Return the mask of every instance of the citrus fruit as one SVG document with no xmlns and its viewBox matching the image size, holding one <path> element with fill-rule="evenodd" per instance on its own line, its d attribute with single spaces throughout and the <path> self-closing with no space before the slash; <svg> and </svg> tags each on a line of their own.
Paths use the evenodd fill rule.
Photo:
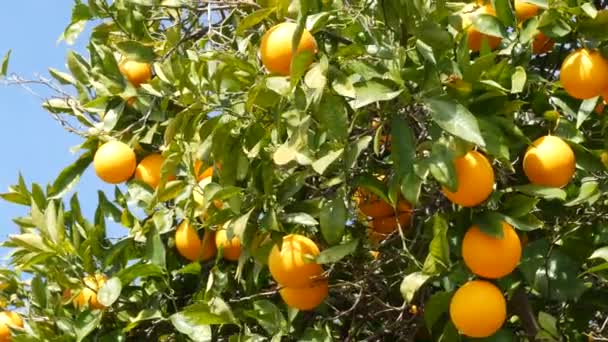
<svg viewBox="0 0 608 342">
<path fill-rule="evenodd" d="M 132 176 L 136 166 L 136 157 L 134 151 L 127 145 L 119 141 L 109 141 L 98 148 L 95 154 L 93 163 L 96 174 L 104 181 L 111 184 L 117 184 L 128 180 Z"/>
<path fill-rule="evenodd" d="M 183 257 L 191 261 L 198 261 L 202 251 L 202 243 L 197 233 L 193 227 L 185 220 L 177 227 L 175 235 L 175 245 L 179 254 Z"/>
<path fill-rule="evenodd" d="M 385 201 L 380 199 L 376 195 L 372 194 L 360 188 L 355 195 L 355 199 L 358 205 L 359 211 L 364 215 L 368 217 L 384 217 L 388 216 L 393 215 L 395 211 L 391 205 Z"/>
<path fill-rule="evenodd" d="M 371 223 L 372 229 L 377 232 L 383 234 L 389 234 L 398 229 L 398 221 L 401 226 L 403 230 L 408 227 L 410 222 L 411 214 L 410 212 L 403 212 L 398 215 L 388 216 L 390 217 L 384 217 L 374 218 Z"/>
<path fill-rule="evenodd" d="M 455 165 L 457 180 L 457 192 L 452 192 L 443 186 L 443 193 L 452 202 L 465 207 L 472 207 L 478 205 L 487 199 L 493 191 L 494 183 L 494 172 L 490 163 L 486 157 L 477 151 L 471 151 L 455 160 Z"/>
<path fill-rule="evenodd" d="M 550 52 L 553 48 L 554 47 L 555 41 L 550 38 L 540 31 L 534 38 L 534 39 L 532 43 L 532 49 L 534 54 L 542 54 Z"/>
<path fill-rule="evenodd" d="M 521 243 L 519 238 L 513 227 L 502 221 L 502 227 L 503 237 L 499 238 L 486 234 L 476 225 L 471 226 L 465 234 L 462 244 L 462 256 L 467 267 L 475 274 L 484 278 L 497 279 L 510 274 L 517 266 L 521 258 Z"/>
<path fill-rule="evenodd" d="M 204 169 L 201 174 L 201 170 L 203 167 L 203 162 L 199 161 L 196 161 L 194 167 L 195 174 L 197 178 L 198 182 L 209 177 L 213 177 L 213 167 L 209 167 L 205 169 Z"/>
<path fill-rule="evenodd" d="M 324 301 L 328 294 L 328 284 L 327 280 L 318 280 L 307 286 L 299 288 L 285 287 L 279 290 L 280 296 L 287 305 L 293 308 L 304 311 L 312 310 L 318 306 Z"/>
<path fill-rule="evenodd" d="M 154 189 L 158 187 L 161 179 L 161 169 L 164 161 L 164 157 L 160 154 L 152 154 L 145 157 L 137 166 L 135 172 L 135 179 L 142 181 Z M 170 176 L 167 180 L 172 180 L 176 178 L 174 176 Z"/>
<path fill-rule="evenodd" d="M 488 35 L 480 32 L 473 24 L 475 17 L 479 15 L 484 14 L 495 16 L 495 12 L 491 5 L 487 4 L 469 13 L 466 13 L 461 16 L 463 29 L 466 30 L 468 38 L 468 46 L 471 51 L 478 52 L 481 48 L 482 44 L 484 40 L 487 40 L 488 46 L 493 50 L 498 47 L 502 39 L 499 37 Z"/>
<path fill-rule="evenodd" d="M 19 314 L 11 311 L 2 311 L 0 314 L 0 342 L 7 342 L 11 341 L 11 332 L 9 328 L 9 324 L 18 327 L 23 327 L 23 320 Z"/>
<path fill-rule="evenodd" d="M 454 294 L 451 299 L 449 310 L 451 319 L 456 328 L 463 334 L 470 337 L 477 338 L 487 337 L 492 335 L 501 328 L 506 318 L 506 301 L 501 291 L 494 285 L 488 281 L 478 280 L 472 280 L 460 287 Z"/>
<path fill-rule="evenodd" d="M 268 258 L 268 264 L 270 272 L 275 281 L 282 286 L 296 288 L 305 287 L 311 284 L 314 279 L 323 273 L 323 269 L 320 265 L 309 259 L 318 256 L 320 252 L 316 244 L 308 238 L 302 235 L 295 234 L 291 234 L 283 237 L 281 249 L 277 244 L 272 248 Z"/>
<path fill-rule="evenodd" d="M 260 48 L 260 55 L 263 64 L 269 72 L 285 76 L 289 76 L 293 56 L 292 53 L 292 40 L 297 24 L 290 22 L 285 22 L 274 26 L 267 31 L 262 38 Z M 313 36 L 304 28 L 300 42 L 297 49 L 297 53 L 305 51 L 309 51 L 314 54 L 317 52 L 317 44 Z M 313 63 L 311 58 L 308 64 Z"/>
<path fill-rule="evenodd" d="M 522 22 L 537 15 L 539 11 L 539 7 L 537 5 L 520 0 L 515 0 L 514 5 L 515 10 L 518 21 Z"/>
<path fill-rule="evenodd" d="M 575 171 L 575 156 L 569 145 L 561 139 L 555 136 L 543 136 L 533 142 L 524 155 L 523 164 L 524 172 L 531 183 L 539 185 L 554 187 L 562 187 L 569 183 Z"/>
<path fill-rule="evenodd" d="M 97 301 L 97 292 L 105 283 L 107 279 L 106 275 L 101 274 L 97 274 L 94 276 L 86 276 L 83 280 L 84 286 L 78 295 L 73 301 L 73 305 L 77 308 L 81 309 L 87 307 L 93 310 L 102 309 L 106 307 Z"/>
<path fill-rule="evenodd" d="M 146 83 L 151 80 L 152 74 L 152 69 L 150 64 L 146 63 L 139 62 L 131 60 L 123 60 L 119 65 L 119 69 L 121 73 L 128 81 L 136 87 L 139 87 L 142 83 Z"/>
<path fill-rule="evenodd" d="M 608 87 L 608 63 L 600 53 L 596 50 L 591 50 L 582 48 L 573 52 L 566 57 L 561 65 L 560 78 L 561 83 L 566 92 L 571 96 L 578 99 L 589 99 L 601 95 Z"/>
<path fill-rule="evenodd" d="M 215 241 L 216 247 L 218 251 L 222 251 L 222 256 L 227 260 L 233 261 L 237 261 L 241 254 L 241 241 L 235 234 L 230 241 L 228 238 L 226 229 L 221 229 L 216 232 L 215 237 Z"/>
</svg>

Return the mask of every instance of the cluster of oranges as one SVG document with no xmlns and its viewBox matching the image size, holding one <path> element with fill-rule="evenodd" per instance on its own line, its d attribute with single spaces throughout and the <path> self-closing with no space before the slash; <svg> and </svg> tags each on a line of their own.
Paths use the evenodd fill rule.
<svg viewBox="0 0 608 342">
<path fill-rule="evenodd" d="M 482 33 L 475 28 L 473 24 L 475 17 L 483 14 L 487 15 L 496 16 L 496 12 L 489 1 L 480 0 L 466 9 L 463 15 L 461 15 L 462 27 L 466 30 L 468 38 L 468 46 L 471 51 L 479 51 L 484 40 L 486 40 L 490 49 L 494 50 L 500 45 L 501 41 L 500 37 L 493 36 Z M 535 16 L 539 13 L 540 9 L 537 5 L 520 0 L 514 0 L 514 8 L 519 27 L 520 25 L 527 20 Z M 535 36 L 532 42 L 532 49 L 534 54 L 542 54 L 550 52 L 553 48 L 555 42 L 540 31 Z"/>
<path fill-rule="evenodd" d="M 521 242 L 513 227 L 503 221 L 502 226 L 501 238 L 495 237 L 483 232 L 478 226 L 474 225 L 467 230 L 462 242 L 462 256 L 467 267 L 476 275 L 487 280 L 472 280 L 460 287 L 453 295 L 450 306 L 450 316 L 455 326 L 464 334 L 471 337 L 485 337 L 490 336 L 500 329 L 506 318 L 506 302 L 501 291 L 490 280 L 501 278 L 511 273 L 517 266 L 521 258 Z M 553 187 L 563 187 L 569 183 L 575 171 L 575 156 L 569 145 L 560 138 L 553 136 L 543 136 L 533 142 L 524 155 L 523 162 L 524 173 L 532 184 Z M 491 164 L 484 155 L 476 151 L 471 151 L 455 161 L 458 184 L 456 191 L 452 192 L 444 187 L 443 192 L 450 201 L 465 207 L 477 206 L 487 199 L 494 190 L 494 174 Z"/>
<path fill-rule="evenodd" d="M 76 297 L 72 299 L 72 292 L 70 289 L 66 289 L 63 293 L 64 300 L 71 301 L 75 308 L 80 309 L 89 308 L 93 310 L 101 310 L 106 307 L 97 300 L 97 291 L 107 282 L 107 278 L 104 274 L 98 273 L 98 274 L 86 276 L 83 280 L 84 285 L 78 293 Z"/>
<path fill-rule="evenodd" d="M 215 231 L 208 229 L 204 229 L 202 240 L 197 232 L 194 228 L 186 219 L 177 227 L 175 235 L 175 245 L 180 255 L 186 259 L 192 261 L 206 261 L 214 257 L 219 249 L 224 259 L 231 261 L 237 261 L 241 254 L 241 242 L 237 235 L 228 240 L 228 234 L 225 228 Z"/>
<path fill-rule="evenodd" d="M 301 310 L 312 310 L 322 303 L 328 295 L 328 283 L 327 279 L 323 278 L 323 267 L 312 260 L 321 253 L 315 242 L 305 236 L 296 234 L 290 234 L 283 237 L 281 246 L 274 245 L 268 257 L 268 266 L 273 279 L 279 284 L 280 288 L 279 292 L 282 299 L 289 306 Z"/>
<path fill-rule="evenodd" d="M 354 197 L 358 208 L 361 214 L 370 220 L 368 235 L 370 236 L 371 241 L 376 242 L 383 240 L 400 226 L 404 229 L 409 227 L 412 214 L 412 207 L 408 202 L 402 199 L 398 201 L 396 208 L 395 208 L 387 202 L 369 191 L 359 188 L 356 192 Z"/>
</svg>

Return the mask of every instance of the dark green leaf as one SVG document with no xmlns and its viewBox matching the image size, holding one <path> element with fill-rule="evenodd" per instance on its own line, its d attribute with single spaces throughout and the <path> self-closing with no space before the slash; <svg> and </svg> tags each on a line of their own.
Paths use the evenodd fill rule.
<svg viewBox="0 0 608 342">
<path fill-rule="evenodd" d="M 355 85 L 356 96 L 354 100 L 349 103 L 354 109 L 358 109 L 366 106 L 373 103 L 383 101 L 387 101 L 395 98 L 404 90 L 396 90 L 392 89 L 381 83 L 373 81 L 370 81 Z"/>
<path fill-rule="evenodd" d="M 496 238 L 502 239 L 504 235 L 503 233 L 502 224 L 504 217 L 505 216 L 501 214 L 496 212 L 487 211 L 475 216 L 473 221 L 480 229 L 480 230 L 489 235 Z"/>
<path fill-rule="evenodd" d="M 452 294 L 448 292 L 438 292 L 433 294 L 425 304 L 424 319 L 425 325 L 429 332 L 431 332 L 433 327 L 442 315 L 448 312 L 451 298 Z"/>
<path fill-rule="evenodd" d="M 321 232 L 326 242 L 330 245 L 334 245 L 340 241 L 344 233 L 347 217 L 347 209 L 342 200 L 339 197 L 331 200 L 324 201 L 319 218 L 320 224 Z"/>
<path fill-rule="evenodd" d="M 487 14 L 480 14 L 473 17 L 472 23 L 474 27 L 477 28 L 479 32 L 492 36 L 505 38 L 507 35 L 507 31 L 505 27 L 495 16 Z"/>
<path fill-rule="evenodd" d="M 355 251 L 358 245 L 359 241 L 358 239 L 355 239 L 346 243 L 332 247 L 322 251 L 316 258 L 316 262 L 320 264 L 324 264 L 333 263 L 337 262 Z"/>
<path fill-rule="evenodd" d="M 1 63 L 0 64 L 0 77 L 5 77 L 7 74 L 8 70 L 8 66 L 12 50 L 8 50 L 8 51 L 4 56 Z"/>
<path fill-rule="evenodd" d="M 414 133 L 404 118 L 400 116 L 394 116 L 392 121 L 391 142 L 392 143 L 391 147 L 392 151 L 391 156 L 394 162 L 395 168 L 398 175 L 404 175 L 410 173 L 413 169 L 416 151 L 416 142 L 414 137 Z"/>
<path fill-rule="evenodd" d="M 89 151 L 80 156 L 78 160 L 63 170 L 52 185 L 52 189 L 49 193 L 49 198 L 54 199 L 60 198 L 74 186 L 78 181 L 85 170 L 86 170 L 93 160 L 93 154 Z"/>
<path fill-rule="evenodd" d="M 73 327 L 76 334 L 76 341 L 81 342 L 100 325 L 103 313 L 101 310 L 87 311 L 82 312 L 77 316 Z"/>
<path fill-rule="evenodd" d="M 237 34 L 240 35 L 246 30 L 258 24 L 274 12 L 274 8 L 264 8 L 266 9 L 261 9 L 253 12 L 249 14 L 240 21 L 237 28 Z"/>
<path fill-rule="evenodd" d="M 531 184 L 515 186 L 514 185 L 513 190 L 518 191 L 531 196 L 540 197 L 549 200 L 556 199 L 565 200 L 567 195 L 565 191 L 561 189 L 557 188 L 548 187 Z"/>
<path fill-rule="evenodd" d="M 477 121 L 471 112 L 462 105 L 445 97 L 439 98 L 426 99 L 426 101 L 429 106 L 433 120 L 442 128 L 448 132 L 467 141 L 471 142 L 480 146 L 485 146 L 485 142 L 481 135 Z"/>
</svg>

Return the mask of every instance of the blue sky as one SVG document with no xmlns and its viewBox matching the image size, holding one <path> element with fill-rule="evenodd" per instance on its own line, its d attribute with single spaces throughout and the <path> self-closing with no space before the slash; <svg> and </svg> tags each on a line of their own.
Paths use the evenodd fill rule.
<svg viewBox="0 0 608 342">
<path fill-rule="evenodd" d="M 0 163 L 0 192 L 6 192 L 9 186 L 17 182 L 19 172 L 22 173 L 27 183 L 36 182 L 45 188 L 47 184 L 52 182 L 61 171 L 78 157 L 70 152 L 70 148 L 81 143 L 83 138 L 67 132 L 41 108 L 41 101 L 20 87 L 0 85 L 0 143 L 3 153 Z M 8 71 L 16 73 L 26 78 L 34 78 L 38 73 L 48 77 L 48 68 L 52 67 L 66 72 L 65 57 L 69 48 L 85 53 L 85 45 L 89 35 L 85 32 L 72 46 L 57 42 L 63 30 L 69 23 L 73 0 L 20 0 L 18 1 L 4 1 L 0 17 L 0 59 L 8 49 L 13 49 Z M 82 208 L 88 219 L 92 219 L 97 203 L 97 190 L 105 190 L 111 199 L 113 187 L 102 183 L 90 167 L 85 173 L 76 188 L 78 192 Z M 5 240 L 8 235 L 17 232 L 17 228 L 12 221 L 12 217 L 21 216 L 27 213 L 27 208 L 0 201 L 0 240 Z M 116 236 L 127 235 L 125 229 L 114 226 L 109 229 L 109 235 Z M 44 90 L 36 88 L 44 95 L 49 95 Z M 7 250 L 0 250 L 0 255 L 5 255 Z"/>
</svg>

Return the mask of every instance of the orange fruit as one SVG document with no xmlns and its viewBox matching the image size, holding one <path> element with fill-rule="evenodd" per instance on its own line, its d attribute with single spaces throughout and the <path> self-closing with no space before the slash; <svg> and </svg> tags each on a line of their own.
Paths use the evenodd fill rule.
<svg viewBox="0 0 608 342">
<path fill-rule="evenodd" d="M 299 310 L 306 311 L 312 310 L 318 306 L 324 301 L 328 294 L 328 284 L 327 280 L 319 280 L 305 287 L 300 288 L 284 287 L 279 292 L 281 297 L 286 304 L 291 307 Z"/>
<path fill-rule="evenodd" d="M 515 0 L 514 4 L 516 15 L 518 21 L 522 22 L 537 15 L 540 9 L 537 5 L 520 0 Z"/>
<path fill-rule="evenodd" d="M 477 151 L 470 151 L 465 155 L 456 159 L 455 164 L 457 180 L 458 183 L 456 192 L 452 192 L 443 186 L 443 193 L 452 202 L 465 207 L 472 207 L 480 204 L 486 200 L 493 191 L 494 183 L 494 172 L 490 163 L 486 157 Z"/>
<path fill-rule="evenodd" d="M 312 240 L 302 235 L 294 234 L 290 234 L 283 237 L 281 249 L 276 245 L 272 248 L 268 258 L 268 264 L 270 272 L 275 281 L 281 285 L 287 287 L 298 288 L 305 287 L 311 284 L 314 279 L 322 274 L 323 270 L 321 266 L 312 260 L 309 260 L 307 256 L 314 258 L 320 254 L 319 248 Z"/>
<path fill-rule="evenodd" d="M 499 45 L 502 39 L 499 37 L 492 36 L 482 33 L 475 28 L 473 21 L 475 17 L 481 14 L 496 15 L 494 10 L 490 4 L 480 7 L 479 8 L 469 13 L 466 13 L 461 16 L 462 20 L 462 26 L 464 30 L 466 30 L 468 37 L 468 43 L 469 49 L 475 52 L 479 51 L 481 48 L 483 40 L 487 40 L 489 46 L 492 50 L 496 49 Z"/>
<path fill-rule="evenodd" d="M 409 226 L 411 216 L 411 212 L 403 212 L 399 214 L 400 215 L 378 218 L 374 218 L 371 223 L 372 229 L 377 232 L 383 234 L 389 234 L 398 229 L 398 221 L 403 230 Z"/>
<path fill-rule="evenodd" d="M 518 265 L 522 255 L 521 243 L 519 238 L 513 227 L 502 221 L 502 227 L 503 237 L 502 239 L 491 236 L 485 233 L 476 225 L 471 226 L 465 234 L 462 244 L 462 256 L 467 267 L 475 274 L 484 278 L 497 279 L 505 276 L 511 273 Z"/>
<path fill-rule="evenodd" d="M 371 199 L 368 201 L 362 201 L 358 206 L 360 212 L 366 216 L 374 218 L 379 217 L 384 217 L 389 216 L 394 214 L 394 210 L 392 206 L 388 203 L 382 200 L 378 199 Z"/>
<path fill-rule="evenodd" d="M 523 160 L 523 166 L 524 172 L 531 183 L 539 185 L 561 188 L 569 183 L 575 171 L 575 156 L 569 145 L 561 139 L 555 136 L 544 136 L 532 142 L 532 146 L 528 147 Z"/>
<path fill-rule="evenodd" d="M 0 342 L 11 342 L 11 332 L 8 325 L 12 325 L 18 327 L 23 327 L 23 321 L 21 317 L 18 313 L 10 311 L 2 311 L 0 314 Z"/>
<path fill-rule="evenodd" d="M 290 75 L 290 69 L 293 56 L 292 53 L 292 40 L 297 24 L 290 22 L 285 22 L 274 26 L 267 31 L 262 38 L 260 48 L 260 55 L 263 64 L 269 72 L 285 76 Z M 304 28 L 300 42 L 297 49 L 297 53 L 305 51 L 309 51 L 315 55 L 317 51 L 317 44 L 313 36 Z M 308 64 L 313 63 L 311 58 Z"/>
<path fill-rule="evenodd" d="M 105 283 L 107 279 L 106 275 L 100 274 L 95 274 L 95 276 L 86 276 L 83 280 L 84 286 L 78 295 L 73 301 L 74 307 L 80 309 L 87 307 L 93 310 L 103 309 L 106 307 L 97 301 L 97 292 Z"/>
<path fill-rule="evenodd" d="M 469 337 L 480 338 L 491 336 L 501 328 L 506 318 L 506 301 L 501 291 L 493 284 L 489 282 L 481 280 L 472 280 L 460 287 L 454 294 L 451 299 L 449 310 L 451 319 L 456 328 L 463 334 Z"/>
<path fill-rule="evenodd" d="M 203 166 L 203 162 L 199 161 L 196 161 L 194 167 L 195 175 L 197 176 L 197 180 L 200 181 L 209 177 L 213 177 L 213 167 L 209 167 L 205 169 L 202 173 L 200 173 Z"/>
<path fill-rule="evenodd" d="M 152 76 L 152 69 L 150 64 L 129 60 L 123 60 L 119 65 L 119 69 L 121 73 L 128 81 L 136 87 L 139 87 L 142 83 L 146 83 L 151 80 Z"/>
<path fill-rule="evenodd" d="M 238 261 L 241 254 L 241 242 L 239 238 L 235 235 L 229 240 L 225 229 L 221 229 L 216 232 L 215 241 L 216 247 L 218 251 L 222 251 L 222 256 L 227 260 L 234 261 Z"/>
<path fill-rule="evenodd" d="M 556 42 L 541 32 L 539 32 L 535 37 L 532 43 L 532 49 L 534 54 L 542 54 L 550 52 L 553 48 L 555 43 Z"/>
<path fill-rule="evenodd" d="M 135 179 L 142 181 L 151 187 L 155 189 L 157 188 L 160 182 L 161 176 L 161 169 L 164 161 L 164 157 L 160 154 L 151 154 L 144 158 L 137 166 L 135 173 Z M 170 176 L 167 180 L 172 180 L 176 178 L 174 176 Z"/>
<path fill-rule="evenodd" d="M 175 235 L 175 243 L 178 253 L 183 257 L 191 261 L 198 261 L 200 256 L 202 252 L 202 243 L 196 231 L 185 219 L 181 224 L 177 227 Z"/>
<path fill-rule="evenodd" d="M 104 181 L 111 184 L 117 184 L 128 180 L 134 173 L 136 166 L 136 156 L 133 150 L 127 145 L 119 141 L 109 141 L 98 148 L 95 154 L 93 163 L 96 174 Z"/>
<path fill-rule="evenodd" d="M 575 51 L 568 55 L 563 61 L 560 72 L 560 80 L 565 91 L 571 96 L 578 99 L 589 99 L 601 95 L 608 87 L 608 61 L 596 50 L 591 50 L 582 48 Z"/>
</svg>

